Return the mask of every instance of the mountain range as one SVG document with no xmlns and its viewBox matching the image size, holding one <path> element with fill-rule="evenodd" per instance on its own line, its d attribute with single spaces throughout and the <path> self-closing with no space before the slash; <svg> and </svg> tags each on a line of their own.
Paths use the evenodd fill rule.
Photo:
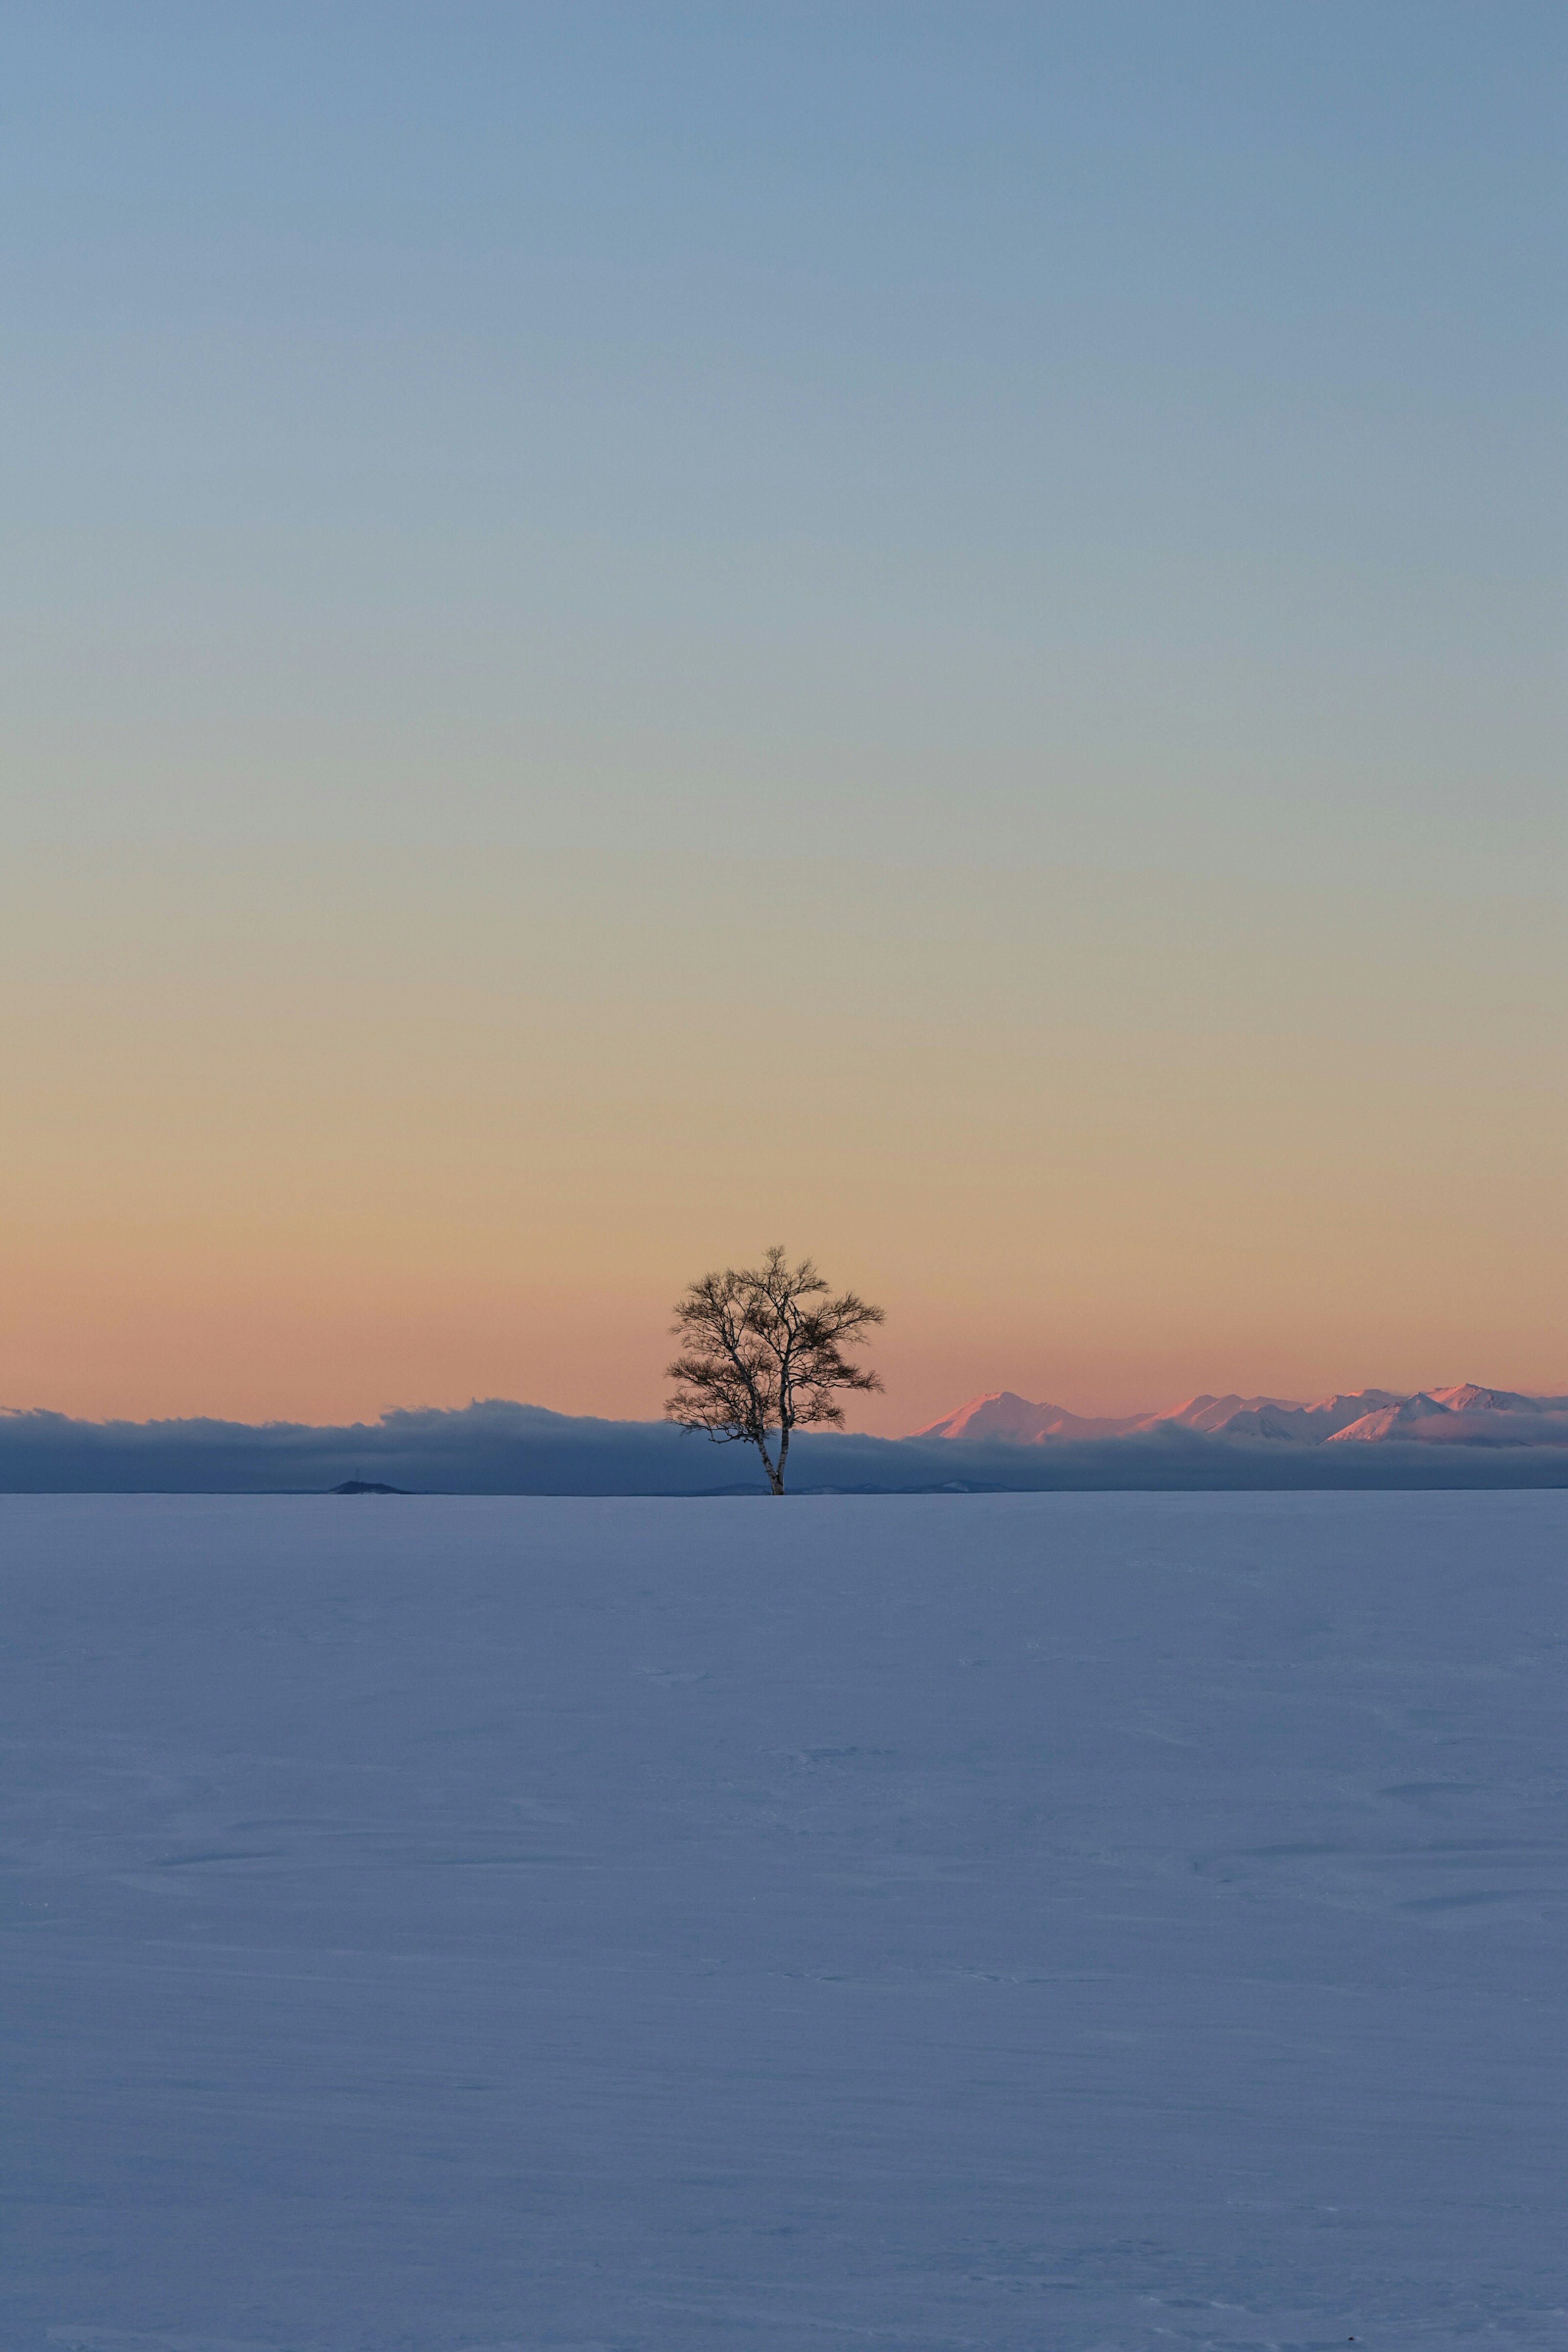
<svg viewBox="0 0 1568 2352">
<path fill-rule="evenodd" d="M 1233 1438 L 1266 1439 L 1309 1444 L 1386 1442 L 1497 1445 L 1568 1444 L 1568 1396 L 1536 1396 L 1467 1383 L 1408 1394 L 1373 1389 L 1305 1402 L 1279 1398 L 1199 1395 L 1162 1412 L 1122 1417 L 1086 1417 L 1048 1403 L 1035 1403 L 1007 1391 L 984 1393 L 913 1434 L 921 1439 L 1034 1444 L 1122 1437 L 1183 1430 Z"/>
<path fill-rule="evenodd" d="M 1445 1390 L 1405 1399 L 1382 1391 L 1302 1406 L 1281 1399 L 1197 1397 L 1167 1413 L 1100 1422 L 1006 1394 L 977 1399 L 921 1436 L 885 1439 L 847 1431 L 800 1430 L 789 1460 L 795 1492 L 889 1493 L 1568 1488 L 1568 1399 L 1526 1399 L 1494 1391 Z M 380 1509 L 386 1493 L 542 1496 L 765 1495 L 760 1465 L 745 1446 L 718 1447 L 666 1422 L 616 1422 L 493 1398 L 459 1408 L 405 1408 L 357 1424 L 242 1423 L 206 1419 L 92 1423 L 44 1410 L 0 1411 L 0 1495 L 313 1495 L 333 1510 Z"/>
</svg>

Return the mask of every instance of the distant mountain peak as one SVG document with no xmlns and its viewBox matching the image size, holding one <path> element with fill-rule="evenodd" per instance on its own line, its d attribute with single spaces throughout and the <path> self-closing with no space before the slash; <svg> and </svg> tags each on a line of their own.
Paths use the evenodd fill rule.
<svg viewBox="0 0 1568 2352">
<path fill-rule="evenodd" d="M 1128 1433 L 1137 1423 L 1136 1418 L 1112 1419 L 1080 1416 L 1050 1403 L 1036 1403 L 1006 1390 L 982 1393 L 942 1418 L 913 1433 L 920 1438 L 949 1438 L 1029 1444 L 1054 1438 L 1089 1438 Z"/>
<path fill-rule="evenodd" d="M 1369 1412 L 1330 1434 L 1328 1442 L 1373 1442 L 1402 1433 L 1418 1422 L 1444 1413 L 1447 1408 L 1424 1391 Z"/>
</svg>

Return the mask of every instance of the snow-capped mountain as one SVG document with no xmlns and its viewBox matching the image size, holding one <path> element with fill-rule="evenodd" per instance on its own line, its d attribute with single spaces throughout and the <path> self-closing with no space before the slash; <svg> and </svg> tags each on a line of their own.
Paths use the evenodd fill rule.
<svg viewBox="0 0 1568 2352">
<path fill-rule="evenodd" d="M 1033 1403 L 1009 1391 L 977 1395 L 953 1412 L 913 1433 L 920 1437 L 1038 1443 L 1049 1439 L 1086 1439 L 1124 1434 L 1142 1425 L 1145 1417 L 1100 1418 L 1080 1416 L 1048 1403 Z"/>
<path fill-rule="evenodd" d="M 1241 1424 L 1248 1433 L 1289 1434 L 1280 1424 L 1289 1416 L 1300 1417 L 1319 1410 L 1272 1398 L 1197 1395 L 1163 1412 L 1119 1417 L 1081 1416 L 1051 1403 L 1034 1403 L 1011 1391 L 985 1392 L 913 1434 L 924 1438 L 981 1439 L 1035 1444 L 1052 1439 L 1092 1439 L 1129 1434 L 1173 1424 L 1213 1433 Z M 1333 1400 L 1354 1407 L 1345 1417 L 1351 1419 L 1384 1402 L 1398 1402 L 1379 1391 L 1368 1391 L 1364 1400 Z"/>
<path fill-rule="evenodd" d="M 1033 1444 L 1110 1438 L 1184 1429 L 1203 1434 L 1310 1444 L 1336 1442 L 1498 1444 L 1568 1444 L 1568 1396 L 1541 1397 L 1467 1383 L 1409 1395 L 1376 1389 L 1329 1396 L 1309 1402 L 1268 1397 L 1199 1394 L 1163 1411 L 1119 1418 L 1079 1415 L 1051 1403 L 1034 1403 L 1012 1391 L 985 1392 L 913 1434 L 922 1438 Z"/>
<path fill-rule="evenodd" d="M 1244 1398 L 1234 1393 L 1216 1398 L 1205 1392 L 1163 1412 L 1142 1416 L 1137 1425 L 1146 1430 L 1163 1425 L 1176 1425 L 1208 1433 L 1216 1433 L 1231 1427 L 1238 1418 L 1254 1417 L 1264 1418 L 1301 1410 L 1288 1401 L 1266 1397 Z"/>
<path fill-rule="evenodd" d="M 1368 1414 L 1333 1433 L 1337 1441 L 1373 1442 L 1392 1439 L 1418 1442 L 1521 1445 L 1568 1443 L 1568 1397 L 1538 1397 L 1465 1384 L 1418 1394 Z"/>
<path fill-rule="evenodd" d="M 1211 1424 L 1232 1436 L 1255 1436 L 1312 1444 L 1323 1442 L 1376 1412 L 1402 1404 L 1397 1393 L 1372 1389 L 1352 1394 L 1338 1393 L 1305 1405 L 1281 1401 L 1265 1401 L 1257 1407 L 1243 1407 L 1224 1422 Z"/>
<path fill-rule="evenodd" d="M 1373 1442 L 1390 1437 L 1406 1437 L 1417 1434 L 1419 1424 L 1436 1416 L 1442 1419 L 1447 1409 L 1433 1396 L 1424 1391 L 1400 1401 L 1392 1400 L 1377 1410 L 1371 1411 L 1333 1433 L 1330 1441 Z"/>
</svg>

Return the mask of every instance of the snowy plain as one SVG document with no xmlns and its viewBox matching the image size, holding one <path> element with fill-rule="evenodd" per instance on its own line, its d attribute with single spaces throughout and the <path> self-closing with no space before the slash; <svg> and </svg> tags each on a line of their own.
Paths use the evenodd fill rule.
<svg viewBox="0 0 1568 2352">
<path fill-rule="evenodd" d="M 884 2345 L 917 2352 L 1568 2344 L 1568 1494 L 1522 1492 L 657 1500 L 3 1497 L 5 1637 L 5 2352 L 662 2352 Z"/>
</svg>

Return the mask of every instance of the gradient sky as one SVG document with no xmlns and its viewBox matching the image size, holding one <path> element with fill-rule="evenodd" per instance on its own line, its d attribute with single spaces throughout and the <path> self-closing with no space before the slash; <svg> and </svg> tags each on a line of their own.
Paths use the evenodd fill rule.
<svg viewBox="0 0 1568 2352">
<path fill-rule="evenodd" d="M 1563 768 L 1568 13 L 1553 4 L 719 6 L 89 6 L 9 10 L 0 143 L 3 793 L 0 814 L 0 1402 L 93 1413 L 341 1417 L 500 1393 L 574 1411 L 657 1412 L 669 1298 L 689 1276 L 781 1239 L 889 1307 L 868 1428 L 906 1430 L 987 1386 L 1102 1411 L 1157 1405 L 1200 1388 L 1282 1392 L 1477 1380 L 1568 1390 L 1568 794 Z"/>
</svg>

